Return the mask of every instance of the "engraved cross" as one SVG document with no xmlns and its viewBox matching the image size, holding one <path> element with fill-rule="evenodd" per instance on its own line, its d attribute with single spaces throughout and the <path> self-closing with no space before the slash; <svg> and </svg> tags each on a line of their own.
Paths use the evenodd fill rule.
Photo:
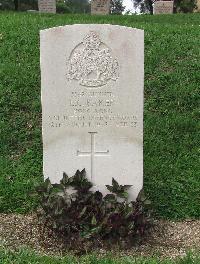
<svg viewBox="0 0 200 264">
<path fill-rule="evenodd" d="M 90 152 L 83 152 L 78 150 L 77 152 L 77 156 L 87 156 L 91 157 L 91 180 L 93 180 L 94 176 L 94 160 L 96 156 L 108 156 L 109 154 L 109 150 L 105 151 L 96 151 L 95 148 L 95 134 L 96 136 L 97 132 L 88 132 L 91 136 L 91 148 Z"/>
</svg>

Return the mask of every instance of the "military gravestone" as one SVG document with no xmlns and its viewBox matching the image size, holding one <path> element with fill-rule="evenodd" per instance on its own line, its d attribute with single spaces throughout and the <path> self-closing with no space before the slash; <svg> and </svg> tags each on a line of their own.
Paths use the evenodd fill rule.
<svg viewBox="0 0 200 264">
<path fill-rule="evenodd" d="M 104 15 L 109 14 L 110 12 L 110 10 L 111 0 L 92 0 L 91 3 L 91 14 Z"/>
<path fill-rule="evenodd" d="M 113 176 L 121 184 L 129 184 L 134 186 L 130 189 L 131 199 L 135 199 L 143 184 L 143 91 L 144 69 L 144 35 L 142 30 L 134 29 L 120 26 L 104 25 L 70 25 L 41 31 L 41 69 L 42 91 L 42 116 L 43 138 L 43 170 L 45 178 L 49 177 L 54 182 L 59 182 L 64 171 L 71 177 L 77 169 L 81 170 L 85 168 L 89 179 L 95 184 L 94 188 L 106 193 L 105 184 L 111 184 Z"/>
<path fill-rule="evenodd" d="M 197 0 L 196 3 L 197 7 L 196 11 L 199 12 L 200 12 L 200 0 Z"/>
<path fill-rule="evenodd" d="M 38 0 L 38 6 L 39 12 L 44 13 L 56 13 L 56 0 Z"/>
<path fill-rule="evenodd" d="M 171 14 L 173 13 L 174 1 L 156 1 L 155 3 L 154 1 L 153 8 L 153 14 Z"/>
</svg>

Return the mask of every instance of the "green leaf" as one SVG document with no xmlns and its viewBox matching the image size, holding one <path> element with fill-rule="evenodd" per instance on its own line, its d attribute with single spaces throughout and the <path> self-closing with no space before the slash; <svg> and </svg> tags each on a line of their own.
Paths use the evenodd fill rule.
<svg viewBox="0 0 200 264">
<path fill-rule="evenodd" d="M 84 193 L 88 191 L 93 185 L 86 177 L 86 172 L 84 168 L 82 171 L 77 170 L 74 176 L 73 175 L 73 180 L 71 184 L 71 186 L 72 186 L 77 190 Z"/>
<path fill-rule="evenodd" d="M 135 225 L 134 222 L 131 222 L 128 226 L 129 231 L 130 230 L 133 229 Z"/>
<path fill-rule="evenodd" d="M 119 185 L 117 181 L 113 178 L 112 179 L 112 183 L 113 189 L 116 189 L 116 191 L 119 187 Z"/>
<path fill-rule="evenodd" d="M 43 185 L 39 185 L 41 186 L 38 186 L 35 188 L 37 193 L 40 194 L 44 194 L 45 191 L 46 193 L 46 189 Z"/>
<path fill-rule="evenodd" d="M 95 201 L 100 201 L 98 202 L 102 201 L 103 196 L 101 192 L 100 191 L 96 191 L 94 194 L 94 197 Z"/>
<path fill-rule="evenodd" d="M 106 188 L 111 192 L 113 192 L 113 187 L 109 185 L 106 185 Z"/>
<path fill-rule="evenodd" d="M 44 183 L 44 187 L 45 187 L 47 192 L 50 192 L 51 188 L 52 190 L 52 185 L 50 180 L 51 179 L 47 178 Z"/>
<path fill-rule="evenodd" d="M 110 202 L 116 201 L 116 198 L 114 194 L 107 194 L 104 198 L 105 201 Z"/>
<path fill-rule="evenodd" d="M 85 168 L 80 172 L 82 177 L 86 179 L 86 172 Z"/>
<path fill-rule="evenodd" d="M 69 179 L 68 175 L 64 172 L 63 173 L 63 177 L 60 182 L 60 183 L 66 187 L 69 185 Z"/>
<path fill-rule="evenodd" d="M 64 191 L 64 186 L 61 184 L 59 184 L 55 183 L 57 184 L 52 184 L 54 192 L 60 191 Z"/>
<path fill-rule="evenodd" d="M 79 215 L 80 218 L 84 215 L 87 209 L 87 207 L 85 206 Z"/>
<path fill-rule="evenodd" d="M 138 201 L 144 202 L 146 199 L 143 188 L 139 193 L 137 198 L 137 202 Z"/>
<path fill-rule="evenodd" d="M 97 224 L 97 221 L 94 215 L 92 218 L 91 224 L 93 225 L 93 226 Z"/>
<path fill-rule="evenodd" d="M 127 199 L 128 198 L 128 194 L 129 193 L 125 192 L 120 193 L 122 192 L 118 193 L 117 194 L 118 197 Z"/>
<path fill-rule="evenodd" d="M 53 222 L 53 228 L 56 229 L 58 227 L 56 222 Z"/>
<path fill-rule="evenodd" d="M 151 201 L 147 199 L 144 201 L 144 205 L 151 205 Z"/>
</svg>

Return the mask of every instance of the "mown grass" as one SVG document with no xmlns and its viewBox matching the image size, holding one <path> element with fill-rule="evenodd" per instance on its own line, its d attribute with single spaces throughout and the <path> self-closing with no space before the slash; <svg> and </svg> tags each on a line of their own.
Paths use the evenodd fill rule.
<svg viewBox="0 0 200 264">
<path fill-rule="evenodd" d="M 108 256 L 101 257 L 97 255 L 88 255 L 80 257 L 77 257 L 69 255 L 64 257 L 52 256 L 48 256 L 36 253 L 27 249 L 22 249 L 15 251 L 8 250 L 4 248 L 0 248 L 0 264 L 14 264 L 12 263 L 19 264 L 39 264 L 37 263 L 55 264 L 59 263 L 60 264 L 200 264 L 200 259 L 199 255 L 195 254 L 188 253 L 188 255 L 182 258 L 176 258 L 175 260 L 165 259 L 161 259 L 158 257 L 145 257 L 147 258 L 139 257 L 139 258 L 129 256 L 125 257 L 117 257 L 111 254 L 107 255 Z"/>
<path fill-rule="evenodd" d="M 146 193 L 150 196 L 155 210 L 159 217 L 175 219 L 188 218 L 198 218 L 200 214 L 200 181 L 198 157 L 199 139 L 198 120 L 200 71 L 200 40 L 199 36 L 200 26 L 200 14 L 180 15 L 103 16 L 69 15 L 58 15 L 15 13 L 0 12 L 0 187 L 0 212 L 15 212 L 22 213 L 32 211 L 37 205 L 37 200 L 29 195 L 35 185 L 42 181 L 42 150 L 41 127 L 40 82 L 39 53 L 39 30 L 46 28 L 68 24 L 81 23 L 107 23 L 139 28 L 145 30 L 145 101 L 144 124 L 144 184 Z"/>
</svg>

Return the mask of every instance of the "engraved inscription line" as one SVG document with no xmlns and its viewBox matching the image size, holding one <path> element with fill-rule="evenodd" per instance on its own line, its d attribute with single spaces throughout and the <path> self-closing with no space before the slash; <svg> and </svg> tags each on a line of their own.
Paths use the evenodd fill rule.
<svg viewBox="0 0 200 264">
<path fill-rule="evenodd" d="M 80 151 L 78 149 L 77 154 L 77 156 L 90 156 L 91 158 L 91 180 L 93 180 L 94 176 L 94 158 L 97 156 L 108 156 L 109 152 L 109 150 L 105 151 L 96 151 L 95 148 L 95 134 L 96 136 L 97 132 L 88 132 L 91 136 L 91 147 L 90 152 L 84 151 L 86 152 Z"/>
</svg>

